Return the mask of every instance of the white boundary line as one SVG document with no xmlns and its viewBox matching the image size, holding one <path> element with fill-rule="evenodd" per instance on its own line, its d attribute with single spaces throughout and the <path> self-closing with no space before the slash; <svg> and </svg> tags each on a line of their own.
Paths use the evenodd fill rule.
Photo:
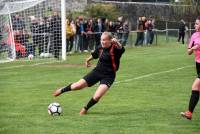
<svg viewBox="0 0 200 134">
<path fill-rule="evenodd" d="M 19 65 L 15 66 L 5 67 L 0 68 L 0 70 L 6 69 L 10 69 L 23 67 L 30 66 L 35 66 L 40 65 L 54 63 L 61 62 L 63 61 L 51 61 L 49 62 L 45 62 L 33 64 L 27 65 Z"/>
<path fill-rule="evenodd" d="M 118 84 L 126 82 L 130 82 L 131 81 L 145 78 L 150 77 L 156 75 L 158 75 L 172 72 L 185 69 L 186 68 L 194 67 L 194 65 L 188 65 L 190 66 L 186 66 L 177 68 L 164 71 L 153 73 L 148 74 L 136 77 L 124 80 L 118 81 L 117 81 L 113 84 Z"/>
</svg>

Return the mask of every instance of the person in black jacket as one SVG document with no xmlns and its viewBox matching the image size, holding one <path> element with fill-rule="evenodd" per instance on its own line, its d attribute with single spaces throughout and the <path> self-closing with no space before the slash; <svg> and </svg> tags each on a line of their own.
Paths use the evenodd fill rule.
<svg viewBox="0 0 200 134">
<path fill-rule="evenodd" d="M 38 36 L 39 30 L 39 22 L 37 18 L 33 17 L 31 20 L 31 26 L 30 26 L 32 37 L 33 42 L 32 46 L 31 46 L 27 49 L 30 49 L 27 51 L 31 52 L 29 53 L 35 55 L 35 49 L 38 44 L 39 40 L 39 34 Z"/>
<path fill-rule="evenodd" d="M 50 31 L 52 39 L 52 41 L 54 49 L 54 57 L 58 59 L 59 59 L 59 54 L 62 47 L 62 40 L 61 25 L 61 18 L 59 14 L 57 13 L 59 12 L 54 12 L 54 13 L 50 21 L 49 27 L 50 25 Z"/>
<path fill-rule="evenodd" d="M 116 31 L 115 25 L 114 25 L 113 21 L 109 21 L 108 28 L 108 32 L 115 33 Z"/>
<path fill-rule="evenodd" d="M 94 26 L 95 38 L 95 43 L 96 41 L 95 45 L 95 49 L 102 44 L 100 42 L 101 33 L 104 32 L 105 28 L 103 23 L 102 20 L 103 19 L 98 18 L 95 22 Z"/>
<path fill-rule="evenodd" d="M 178 41 L 179 43 L 181 38 L 182 40 L 182 44 L 184 44 L 185 31 L 186 29 L 185 30 L 186 24 L 185 26 L 185 21 L 182 19 L 179 24 L 179 34 Z"/>
<path fill-rule="evenodd" d="M 38 29 L 38 34 L 39 32 L 38 37 L 38 41 L 39 55 L 42 53 L 48 52 L 47 51 L 48 39 L 47 35 L 49 27 L 48 29 L 48 27 L 46 18 L 41 18 L 39 22 Z"/>
<path fill-rule="evenodd" d="M 75 83 L 69 84 L 68 86 L 61 88 L 57 89 L 53 94 L 55 97 L 60 95 L 65 92 L 71 91 L 80 90 L 86 87 L 90 87 L 94 85 L 98 82 L 100 82 L 100 84 L 96 91 L 94 95 L 85 107 L 81 109 L 80 114 L 81 115 L 85 115 L 89 109 L 90 108 L 98 102 L 102 96 L 106 93 L 113 83 L 115 79 L 117 70 L 119 69 L 120 61 L 120 59 L 122 55 L 125 51 L 124 47 L 122 46 L 116 38 L 113 38 L 111 33 L 109 32 L 104 32 L 101 37 L 101 46 L 98 47 L 95 51 L 91 53 L 91 55 L 86 61 L 86 67 L 90 67 L 91 66 L 90 62 L 94 59 L 99 59 L 99 60 L 96 67 L 89 73 L 77 82 Z"/>
</svg>

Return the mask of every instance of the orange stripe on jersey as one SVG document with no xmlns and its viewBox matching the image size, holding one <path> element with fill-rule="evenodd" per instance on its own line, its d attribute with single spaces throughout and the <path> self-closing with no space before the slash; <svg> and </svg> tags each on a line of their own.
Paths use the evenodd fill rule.
<svg viewBox="0 0 200 134">
<path fill-rule="evenodd" d="M 110 50 L 110 54 L 112 62 L 112 65 L 113 67 L 115 73 L 117 69 L 115 61 L 115 58 L 114 55 L 115 57 L 114 52 L 114 46 L 113 44 Z"/>
</svg>

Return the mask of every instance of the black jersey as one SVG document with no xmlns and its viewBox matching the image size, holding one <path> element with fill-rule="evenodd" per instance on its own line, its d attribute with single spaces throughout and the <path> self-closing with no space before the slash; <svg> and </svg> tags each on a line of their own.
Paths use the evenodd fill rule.
<svg viewBox="0 0 200 134">
<path fill-rule="evenodd" d="M 115 47 L 116 46 L 112 45 L 108 48 L 102 48 L 101 46 L 97 48 L 94 52 L 91 53 L 94 59 L 98 59 L 99 57 L 99 60 L 96 67 L 94 69 L 103 73 L 114 73 L 118 70 L 120 63 L 120 59 L 122 55 L 125 51 L 124 47 L 122 47 L 122 49 L 115 48 Z"/>
</svg>

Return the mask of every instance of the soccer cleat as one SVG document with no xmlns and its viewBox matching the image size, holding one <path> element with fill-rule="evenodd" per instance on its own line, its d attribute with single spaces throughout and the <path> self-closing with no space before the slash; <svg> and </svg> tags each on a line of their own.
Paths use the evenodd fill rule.
<svg viewBox="0 0 200 134">
<path fill-rule="evenodd" d="M 54 90 L 53 96 L 57 97 L 58 96 L 62 94 L 61 90 L 63 89 L 61 88 L 57 89 L 55 92 Z"/>
<path fill-rule="evenodd" d="M 82 108 L 79 114 L 82 116 L 82 115 L 86 115 L 87 114 L 87 110 L 84 108 Z"/>
<path fill-rule="evenodd" d="M 182 112 L 180 113 L 182 117 L 186 118 L 190 120 L 192 119 L 192 113 L 189 111 L 185 111 L 187 112 Z"/>
</svg>

